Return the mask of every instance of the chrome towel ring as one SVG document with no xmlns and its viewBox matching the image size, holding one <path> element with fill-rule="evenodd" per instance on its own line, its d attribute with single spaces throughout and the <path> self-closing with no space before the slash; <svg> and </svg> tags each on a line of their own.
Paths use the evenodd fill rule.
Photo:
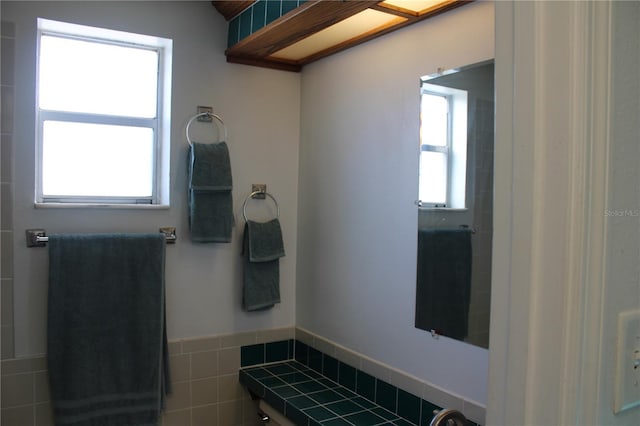
<svg viewBox="0 0 640 426">
<path fill-rule="evenodd" d="M 269 197 L 274 203 L 276 207 L 277 211 L 277 217 L 279 220 L 280 211 L 279 206 L 276 200 L 270 193 L 262 191 L 254 191 L 244 200 L 243 205 L 243 216 L 246 223 L 248 221 L 246 213 L 246 207 L 247 201 L 251 199 L 255 196 L 259 194 L 263 194 Z"/>
<path fill-rule="evenodd" d="M 205 112 L 194 115 L 189 121 L 188 120 L 185 131 L 187 140 L 190 146 L 193 144 L 189 136 L 189 130 L 190 126 L 194 120 L 200 117 L 206 116 L 216 120 L 221 124 L 224 131 L 224 137 L 221 141 L 220 138 L 217 142 L 226 141 L 228 135 L 226 126 L 224 122 L 221 117 L 217 115 L 210 112 Z"/>
</svg>

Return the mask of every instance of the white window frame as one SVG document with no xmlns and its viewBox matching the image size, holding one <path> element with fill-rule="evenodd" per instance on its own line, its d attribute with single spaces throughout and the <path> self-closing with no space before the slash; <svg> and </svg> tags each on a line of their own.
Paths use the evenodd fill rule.
<svg viewBox="0 0 640 426">
<path fill-rule="evenodd" d="M 418 205 L 424 209 L 466 209 L 466 175 L 467 153 L 467 131 L 468 97 L 467 91 L 428 83 L 423 81 L 421 85 L 421 96 L 428 95 L 440 96 L 446 98 L 448 107 L 447 121 L 447 146 L 440 146 L 425 144 L 420 141 L 420 154 L 424 151 L 439 152 L 444 154 L 446 158 L 447 175 L 446 180 L 446 199 L 444 205 L 420 200 Z M 421 181 L 419 185 L 425 183 Z"/>
<path fill-rule="evenodd" d="M 39 91 L 39 64 L 37 64 L 36 93 L 36 176 L 35 203 L 36 207 L 89 207 L 144 208 L 169 208 L 170 134 L 170 119 L 172 60 L 172 40 L 163 38 L 68 23 L 39 18 L 38 23 L 37 45 L 38 58 L 40 54 L 40 40 L 43 35 L 70 38 L 90 42 L 101 43 L 153 50 L 158 53 L 157 98 L 155 117 L 147 118 L 49 110 L 41 109 L 38 97 Z M 43 124 L 49 120 L 82 123 L 116 125 L 151 128 L 154 134 L 153 183 L 152 194 L 148 197 L 134 197 L 70 196 L 52 197 L 43 195 Z M 117 174 L 117 164 L 113 164 L 113 171 Z"/>
</svg>

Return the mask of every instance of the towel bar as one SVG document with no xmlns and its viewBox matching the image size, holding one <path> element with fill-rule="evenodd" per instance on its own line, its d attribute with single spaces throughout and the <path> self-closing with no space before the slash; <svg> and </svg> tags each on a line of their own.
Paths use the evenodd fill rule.
<svg viewBox="0 0 640 426">
<path fill-rule="evenodd" d="M 219 137 L 219 142 L 226 141 L 228 137 L 227 127 L 221 117 L 213 113 L 209 112 L 203 112 L 198 114 L 197 114 L 190 119 L 187 123 L 185 131 L 187 140 L 190 146 L 192 142 L 189 136 L 189 128 L 193 121 L 194 120 L 206 116 L 210 118 L 214 118 L 222 125 L 224 132 L 224 137 L 221 141 Z"/>
<path fill-rule="evenodd" d="M 265 191 L 260 190 L 256 190 L 249 194 L 249 196 L 244 200 L 243 205 L 243 216 L 245 220 L 246 223 L 247 219 L 246 210 L 246 205 L 247 201 L 257 196 L 258 195 L 265 195 L 269 197 L 274 203 L 276 207 L 277 211 L 277 218 L 279 218 L 280 212 L 279 206 L 277 200 L 269 193 Z"/>
<path fill-rule="evenodd" d="M 27 247 L 44 247 L 49 240 L 44 229 L 26 229 L 26 243 Z M 158 232 L 164 233 L 167 244 L 171 244 L 175 243 L 177 238 L 176 233 L 176 227 L 161 227 Z"/>
</svg>

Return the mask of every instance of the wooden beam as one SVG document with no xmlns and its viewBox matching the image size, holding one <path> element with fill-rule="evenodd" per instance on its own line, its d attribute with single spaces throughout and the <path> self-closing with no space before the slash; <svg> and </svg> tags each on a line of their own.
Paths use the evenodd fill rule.
<svg viewBox="0 0 640 426">
<path fill-rule="evenodd" d="M 229 21 L 233 18 L 238 15 L 252 5 L 257 0 L 251 0 L 221 1 L 216 0 L 212 1 L 213 5 L 224 18 Z"/>
</svg>

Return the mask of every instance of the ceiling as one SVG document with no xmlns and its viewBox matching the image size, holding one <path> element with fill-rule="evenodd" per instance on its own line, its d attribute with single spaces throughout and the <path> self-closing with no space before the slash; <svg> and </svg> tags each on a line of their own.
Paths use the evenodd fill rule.
<svg viewBox="0 0 640 426">
<path fill-rule="evenodd" d="M 466 4 L 474 0 L 377 0 L 373 1 L 329 0 L 252 0 L 248 1 L 212 1 L 213 6 L 222 14 L 229 23 L 227 57 L 228 62 L 294 71 L 300 71 L 306 64 L 396 30 Z"/>
</svg>

